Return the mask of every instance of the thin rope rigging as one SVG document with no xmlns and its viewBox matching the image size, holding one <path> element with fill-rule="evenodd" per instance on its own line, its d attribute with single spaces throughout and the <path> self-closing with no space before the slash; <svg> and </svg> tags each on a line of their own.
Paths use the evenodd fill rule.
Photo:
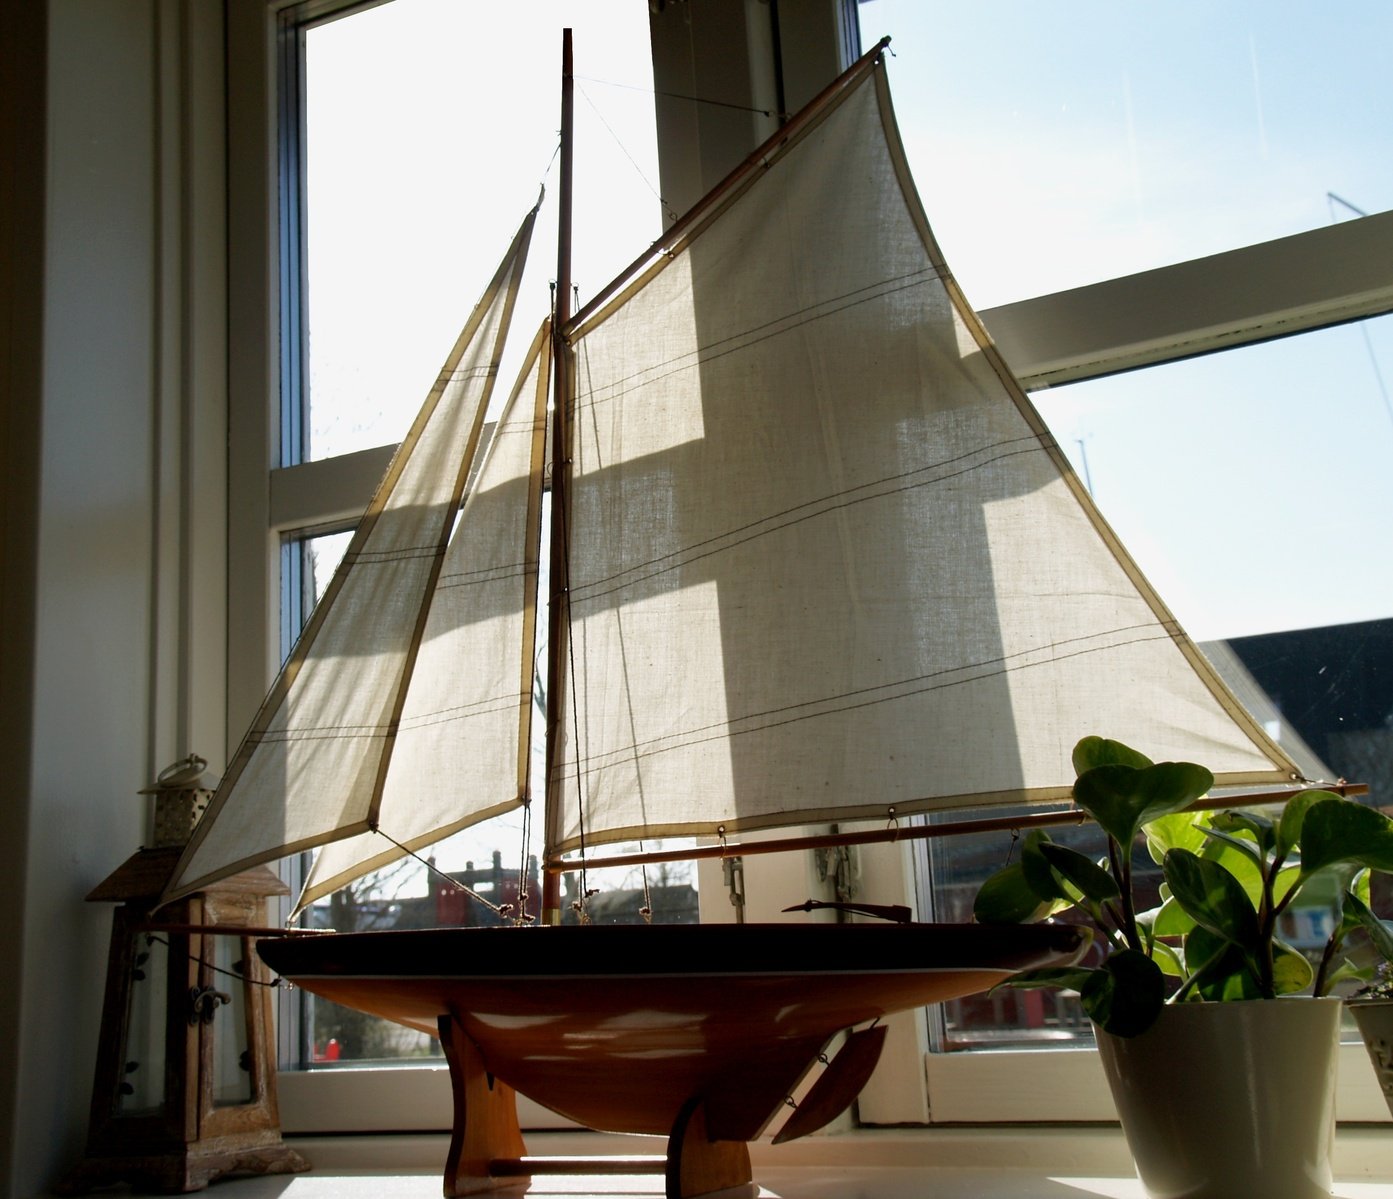
<svg viewBox="0 0 1393 1199">
<path fill-rule="evenodd" d="M 575 75 L 573 79 L 609 87 L 641 92 L 645 94 L 761 115 L 785 121 L 791 114 L 773 109 L 763 108 L 669 91 L 643 87 L 619 82 Z"/>
<path fill-rule="evenodd" d="M 253 978 L 246 974 L 218 966 L 194 954 L 189 950 L 176 948 L 168 940 L 153 933 L 145 933 L 146 944 L 160 944 L 171 954 L 179 953 L 186 959 L 206 968 L 214 973 L 236 979 L 252 985 L 275 989 L 292 987 L 294 984 L 279 976 L 269 982 Z"/>
<path fill-rule="evenodd" d="M 441 869 L 432 860 L 427 859 L 375 826 L 372 831 L 385 839 L 404 853 L 425 867 L 428 871 L 447 882 L 456 889 L 463 892 L 500 917 L 507 918 L 511 913 L 512 905 L 496 905 L 476 891 Z"/>
<path fill-rule="evenodd" d="M 530 898 L 530 874 L 528 870 L 528 860 L 531 841 L 531 793 L 525 795 L 522 807 L 522 830 L 518 876 L 518 910 L 513 922 L 517 924 L 529 924 L 533 922 L 533 918 L 528 911 L 528 902 Z"/>
<path fill-rule="evenodd" d="M 633 166 L 635 172 L 658 201 L 669 221 L 676 221 L 679 215 L 676 211 L 666 200 L 645 173 L 627 147 L 609 123 L 600 109 L 582 87 L 580 93 L 620 150 Z"/>
</svg>

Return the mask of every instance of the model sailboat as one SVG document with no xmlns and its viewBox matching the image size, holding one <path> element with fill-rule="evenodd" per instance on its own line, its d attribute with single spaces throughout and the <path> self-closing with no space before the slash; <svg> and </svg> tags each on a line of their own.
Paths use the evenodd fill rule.
<svg viewBox="0 0 1393 1199">
<path fill-rule="evenodd" d="M 227 773 L 170 886 L 171 898 L 257 863 L 318 847 L 303 905 L 400 856 L 504 810 L 533 804 L 529 769 L 550 341 L 557 345 L 544 850 L 547 877 L 604 843 L 677 836 L 724 840 L 743 831 L 906 817 L 935 810 L 1065 799 L 1073 779 L 1069 750 L 1083 733 L 1105 732 L 1160 758 L 1199 758 L 1225 783 L 1289 782 L 1295 767 L 1231 697 L 1114 539 L 953 281 L 918 204 L 894 124 L 880 46 L 833 84 L 585 310 L 541 334 L 486 446 L 484 426 L 534 217 L 528 216 L 392 464 L 327 591 Z M 747 1157 L 715 1146 L 758 1137 L 832 1035 L 896 1011 L 985 989 L 1011 972 L 1078 954 L 1072 928 L 809 924 L 459 929 L 300 938 L 263 945 L 268 963 L 309 990 L 442 1036 L 456 1083 L 457 1114 L 447 1193 L 483 1185 L 500 1158 L 521 1153 L 509 1086 L 593 1128 L 671 1134 L 670 1194 L 749 1178 Z M 818 1106 L 845 1107 L 875 1061 L 859 1047 L 843 1070 L 835 1059 Z"/>
</svg>

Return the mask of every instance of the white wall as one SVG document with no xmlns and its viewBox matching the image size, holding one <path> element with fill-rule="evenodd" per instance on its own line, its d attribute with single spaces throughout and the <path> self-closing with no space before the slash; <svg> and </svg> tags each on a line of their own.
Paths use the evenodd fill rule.
<svg viewBox="0 0 1393 1199">
<path fill-rule="evenodd" d="M 13 1196 L 40 1194 L 77 1158 L 85 1135 L 111 910 L 84 902 L 84 895 L 140 846 L 147 833 L 147 803 L 135 794 L 160 767 L 191 750 L 222 757 L 225 374 L 223 301 L 221 7 L 190 0 L 49 0 L 46 53 L 32 28 L 4 48 L 38 56 L 47 68 L 46 160 L 42 177 L 20 182 L 44 195 L 40 377 L 7 398 L 38 418 L 37 555 L 32 565 L 5 543 L 6 587 L 19 576 L 34 589 L 32 682 L 10 674 L 4 682 L 7 710 L 29 716 L 27 786 L 15 788 L 12 830 L 26 830 L 11 848 L 13 947 L 20 966 L 17 988 L 0 1011 L 0 1038 L 18 1048 L 13 1070 L 2 1071 L 6 1187 Z M 39 111 L 4 111 L 5 122 L 43 119 Z M 6 479 L 6 518 L 17 489 Z"/>
</svg>

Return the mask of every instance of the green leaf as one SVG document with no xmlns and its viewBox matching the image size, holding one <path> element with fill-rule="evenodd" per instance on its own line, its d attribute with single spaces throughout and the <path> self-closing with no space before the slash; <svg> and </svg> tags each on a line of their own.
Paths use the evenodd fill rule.
<svg viewBox="0 0 1393 1199">
<path fill-rule="evenodd" d="M 1119 764 L 1136 768 L 1144 768 L 1152 765 L 1151 760 L 1123 743 L 1094 736 L 1087 736 L 1077 743 L 1072 754 L 1072 762 L 1076 775 L 1081 775 L 1098 766 Z"/>
<path fill-rule="evenodd" d="M 1195 922 L 1172 895 L 1159 908 L 1152 926 L 1156 937 L 1182 937 L 1190 933 L 1196 926 Z"/>
<path fill-rule="evenodd" d="M 1367 869 L 1362 869 L 1348 883 L 1347 890 L 1358 899 L 1367 907 L 1372 903 L 1371 893 L 1372 873 Z"/>
<path fill-rule="evenodd" d="M 1224 839 L 1207 836 L 1205 846 L 1199 856 L 1222 867 L 1237 879 L 1255 908 L 1259 906 L 1262 900 L 1264 881 L 1263 871 L 1250 853 L 1236 847 Z"/>
<path fill-rule="evenodd" d="M 1263 868 L 1264 860 L 1259 846 L 1253 840 L 1233 835 L 1217 826 L 1205 830 L 1210 841 L 1227 846 L 1247 858 L 1260 872 Z"/>
<path fill-rule="evenodd" d="M 1277 852 L 1284 856 L 1301 843 L 1302 831 L 1305 815 L 1313 804 L 1340 797 L 1331 792 L 1316 789 L 1301 792 L 1287 801 L 1278 825 L 1277 840 Z"/>
<path fill-rule="evenodd" d="M 1094 971 L 1080 991 L 1081 1003 L 1092 1020 L 1106 1032 L 1123 1037 L 1137 1036 L 1153 1024 L 1164 1004 L 1164 978 L 1161 968 L 1150 958 L 1139 951 L 1129 949 L 1112 954 L 1100 969 Z"/>
<path fill-rule="evenodd" d="M 1360 899 L 1355 888 L 1352 886 L 1340 895 L 1340 918 L 1329 938 L 1332 945 L 1339 946 L 1349 934 L 1362 927 L 1362 918 L 1361 909 L 1367 909 L 1367 904 Z M 1361 872 L 1362 878 L 1366 872 Z"/>
<path fill-rule="evenodd" d="M 1288 892 L 1294 889 L 1301 877 L 1301 869 L 1299 864 L 1285 867 L 1279 872 L 1273 882 L 1273 903 L 1280 903 L 1285 899 Z M 1250 897 L 1255 893 L 1250 892 Z"/>
<path fill-rule="evenodd" d="M 1366 931 L 1377 952 L 1386 960 L 1393 961 L 1393 929 L 1379 919 L 1353 889 L 1344 898 L 1343 916 L 1346 921 L 1351 921 Z"/>
<path fill-rule="evenodd" d="M 1100 903 L 1120 896 L 1120 889 L 1110 873 L 1086 856 L 1068 847 L 1053 843 L 1046 843 L 1039 846 L 1041 855 L 1055 871 L 1076 888 L 1086 898 Z"/>
<path fill-rule="evenodd" d="M 1354 861 L 1373 869 L 1386 872 L 1393 871 L 1393 821 L 1374 809 L 1333 795 L 1311 803 L 1302 820 L 1300 840 L 1303 878 L 1337 862 Z"/>
<path fill-rule="evenodd" d="M 1340 965 L 1327 974 L 1326 994 L 1332 994 L 1338 984 L 1348 981 L 1356 981 L 1362 983 L 1370 983 L 1376 976 L 1376 968 L 1372 965 L 1359 965 L 1347 958 L 1342 960 Z"/>
<path fill-rule="evenodd" d="M 1204 829 L 1207 823 L 1207 813 L 1197 815 L 1186 810 L 1153 819 L 1146 824 L 1143 831 L 1147 839 L 1148 850 L 1153 860 L 1160 865 L 1166 851 L 1172 848 L 1184 848 L 1199 852 L 1205 842 Z"/>
<path fill-rule="evenodd" d="M 1260 862 L 1275 847 L 1276 831 L 1272 820 L 1258 813 L 1233 809 L 1216 813 L 1210 824 L 1216 834 L 1232 834 L 1245 832 L 1251 835 L 1249 846 Z M 1243 844 L 1243 838 L 1235 838 L 1235 844 Z"/>
<path fill-rule="evenodd" d="M 1041 899 L 1029 883 L 1021 863 L 1017 861 L 1009 864 L 988 877 L 982 884 L 975 897 L 973 912 L 975 920 L 982 924 L 1009 924 L 1032 923 L 1044 918 L 1052 906 L 1049 902 Z"/>
<path fill-rule="evenodd" d="M 1030 830 L 1023 839 L 1021 845 L 1021 866 L 1027 883 L 1039 899 L 1053 904 L 1056 900 L 1066 900 L 1071 905 L 1076 902 L 1076 897 L 1067 894 L 1051 867 L 1050 862 L 1042 852 L 1043 847 L 1051 843 L 1048 836 L 1041 830 Z"/>
<path fill-rule="evenodd" d="M 1120 845 L 1129 847 L 1143 824 L 1185 808 L 1206 792 L 1212 784 L 1213 776 L 1208 770 L 1195 764 L 1166 762 L 1140 768 L 1117 764 L 1094 767 L 1077 778 L 1073 790 L 1075 801 Z"/>
<path fill-rule="evenodd" d="M 1313 982 L 1314 971 L 1309 960 L 1297 950 L 1279 941 L 1273 941 L 1273 981 L 1276 995 L 1299 994 L 1307 990 Z"/>
<path fill-rule="evenodd" d="M 1082 992 L 1092 975 L 1098 972 L 1094 969 L 1082 967 L 1045 967 L 1020 972 L 998 983 L 992 990 L 1004 987 L 1019 989 L 1058 989 Z"/>
<path fill-rule="evenodd" d="M 1197 927 L 1185 940 L 1184 960 L 1187 970 L 1193 973 L 1195 993 L 1201 999 L 1212 1002 L 1261 998 L 1256 977 L 1245 954 L 1230 942 L 1201 927 Z"/>
<path fill-rule="evenodd" d="M 1256 951 L 1259 935 L 1257 912 L 1240 882 L 1224 867 L 1184 849 L 1176 849 L 1167 853 L 1163 866 L 1165 877 L 1175 900 L 1202 927 L 1239 947 L 1249 956 Z"/>
<path fill-rule="evenodd" d="M 1265 998 L 1252 972 L 1242 967 L 1242 957 L 1234 949 L 1232 955 L 1224 960 L 1231 964 L 1231 968 L 1219 978 L 1206 982 L 1198 992 L 1206 1002 L 1232 1002 L 1254 1000 Z"/>
<path fill-rule="evenodd" d="M 1153 959 L 1165 975 L 1182 980 L 1185 975 L 1184 961 L 1180 953 L 1172 946 L 1164 942 L 1156 941 L 1152 947 L 1152 953 Z"/>
</svg>

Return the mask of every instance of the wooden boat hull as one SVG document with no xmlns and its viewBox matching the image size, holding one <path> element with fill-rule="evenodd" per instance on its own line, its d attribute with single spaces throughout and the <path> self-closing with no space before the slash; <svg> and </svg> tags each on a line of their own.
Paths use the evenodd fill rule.
<svg viewBox="0 0 1393 1199">
<path fill-rule="evenodd" d="M 1083 949 L 1082 933 L 1069 926 L 791 924 L 468 928 L 332 935 L 260 941 L 258 950 L 273 970 L 318 996 L 437 1035 L 440 1018 L 452 1018 L 477 1048 L 488 1073 L 553 1111 L 594 1129 L 668 1135 L 688 1099 L 702 1098 L 712 1139 L 749 1141 L 759 1134 L 837 1032 L 899 1011 L 986 990 L 1015 971 L 1074 960 Z"/>
</svg>

